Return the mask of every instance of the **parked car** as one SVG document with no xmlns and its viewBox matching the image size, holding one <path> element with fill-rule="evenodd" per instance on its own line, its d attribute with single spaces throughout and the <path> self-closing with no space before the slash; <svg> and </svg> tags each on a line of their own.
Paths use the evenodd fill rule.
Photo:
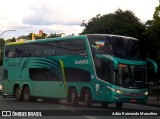
<svg viewBox="0 0 160 119">
<path fill-rule="evenodd" d="M 2 93 L 2 85 L 0 81 L 0 93 Z"/>
</svg>

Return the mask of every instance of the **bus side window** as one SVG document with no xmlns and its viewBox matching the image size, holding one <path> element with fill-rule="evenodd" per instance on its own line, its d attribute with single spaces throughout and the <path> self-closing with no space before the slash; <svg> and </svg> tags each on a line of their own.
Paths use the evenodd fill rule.
<svg viewBox="0 0 160 119">
<path fill-rule="evenodd" d="M 3 75 L 3 79 L 6 80 L 8 79 L 8 70 L 4 70 Z"/>
<path fill-rule="evenodd" d="M 9 49 L 6 49 L 5 53 L 5 57 L 9 57 Z"/>
<path fill-rule="evenodd" d="M 40 50 L 36 50 L 36 56 L 39 56 L 37 57 L 41 56 L 41 51 Z"/>
<path fill-rule="evenodd" d="M 14 57 L 14 51 L 9 51 L 8 57 L 10 57 L 8 58 Z"/>
<path fill-rule="evenodd" d="M 111 62 L 110 61 L 106 61 L 97 57 L 94 58 L 94 59 L 96 71 L 97 77 L 105 81 L 110 82 L 112 81 L 111 73 L 112 67 L 111 63 L 110 65 Z"/>
<path fill-rule="evenodd" d="M 66 81 L 75 82 L 90 82 L 91 80 L 91 76 L 89 71 L 77 68 L 65 68 L 65 75 Z"/>
<path fill-rule="evenodd" d="M 51 81 L 60 81 L 60 79 L 56 73 L 51 69 L 47 69 L 49 70 L 48 80 Z"/>
</svg>

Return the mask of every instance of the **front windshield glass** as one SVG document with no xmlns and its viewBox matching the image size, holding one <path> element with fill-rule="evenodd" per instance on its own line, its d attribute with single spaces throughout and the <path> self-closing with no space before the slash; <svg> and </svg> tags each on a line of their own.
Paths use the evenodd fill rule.
<svg viewBox="0 0 160 119">
<path fill-rule="evenodd" d="M 130 65 L 119 64 L 119 71 L 116 75 L 116 79 L 117 85 L 122 86 L 120 87 L 131 88 L 145 88 L 147 87 L 146 78 L 146 67 L 142 66 L 144 67 L 140 66 L 142 67 L 138 66 L 128 66 Z"/>
<path fill-rule="evenodd" d="M 124 37 L 113 36 L 111 37 L 107 36 L 109 42 L 112 47 L 112 51 L 115 57 L 126 59 L 131 60 L 142 60 L 144 59 L 143 54 L 140 53 L 139 42 L 138 40 L 130 38 Z"/>
<path fill-rule="evenodd" d="M 104 36 L 99 36 L 101 35 L 97 36 L 96 35 L 94 36 L 88 36 L 88 38 L 90 45 L 92 54 L 110 54 L 111 51 L 109 45 L 107 38 Z"/>
</svg>

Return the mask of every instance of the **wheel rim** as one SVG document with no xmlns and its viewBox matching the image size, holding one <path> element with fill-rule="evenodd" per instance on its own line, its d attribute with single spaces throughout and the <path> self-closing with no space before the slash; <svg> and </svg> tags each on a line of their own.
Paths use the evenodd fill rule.
<svg viewBox="0 0 160 119">
<path fill-rule="evenodd" d="M 72 99 L 71 97 L 73 103 L 75 100 L 75 91 L 72 91 Z"/>
<path fill-rule="evenodd" d="M 21 91 L 18 89 L 16 92 L 16 97 L 20 97 Z"/>
<path fill-rule="evenodd" d="M 30 97 L 30 92 L 28 88 L 27 87 L 24 91 L 24 101 L 29 101 Z"/>
<path fill-rule="evenodd" d="M 92 99 L 90 90 L 87 89 L 84 96 L 84 99 L 86 106 L 90 107 L 92 102 L 91 103 Z"/>
<path fill-rule="evenodd" d="M 74 88 L 74 90 L 72 90 L 71 96 L 71 100 L 73 105 L 78 105 L 78 100 L 77 97 L 78 99 L 77 95 L 78 97 L 77 92 Z"/>
<path fill-rule="evenodd" d="M 86 91 L 85 98 L 85 102 L 89 101 L 88 100 L 88 93 Z"/>
<path fill-rule="evenodd" d="M 85 102 L 88 103 L 88 97 L 89 99 L 88 94 L 88 90 L 86 90 L 85 97 Z"/>
<path fill-rule="evenodd" d="M 25 94 L 25 99 L 27 99 L 28 101 L 29 96 L 29 92 L 27 90 Z"/>
<path fill-rule="evenodd" d="M 22 94 L 20 89 L 17 87 L 15 94 L 15 98 L 18 100 L 22 99 L 21 98 L 21 94 Z"/>
</svg>

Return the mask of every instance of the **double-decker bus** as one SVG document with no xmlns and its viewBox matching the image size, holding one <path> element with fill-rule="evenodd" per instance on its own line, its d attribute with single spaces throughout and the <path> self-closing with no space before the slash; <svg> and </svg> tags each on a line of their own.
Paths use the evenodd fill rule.
<svg viewBox="0 0 160 119">
<path fill-rule="evenodd" d="M 3 62 L 3 93 L 9 94 L 14 96 L 17 100 L 29 101 L 34 98 L 39 97 L 46 99 L 51 98 L 56 101 L 59 101 L 61 99 L 67 99 L 67 101 L 77 105 L 80 101 L 84 102 L 86 106 L 91 106 L 92 102 L 99 102 L 105 107 L 111 103 L 115 103 L 116 108 L 122 108 L 123 104 L 128 102 L 135 103 L 146 103 L 148 94 L 147 71 L 147 64 L 148 62 L 152 63 L 155 69 L 155 73 L 157 70 L 157 64 L 153 61 L 149 59 L 144 58 L 141 54 L 139 48 L 139 41 L 134 38 L 123 36 L 104 34 L 89 34 L 87 35 L 73 36 L 69 37 L 45 39 L 32 41 L 22 42 L 15 42 L 6 44 Z"/>
</svg>

